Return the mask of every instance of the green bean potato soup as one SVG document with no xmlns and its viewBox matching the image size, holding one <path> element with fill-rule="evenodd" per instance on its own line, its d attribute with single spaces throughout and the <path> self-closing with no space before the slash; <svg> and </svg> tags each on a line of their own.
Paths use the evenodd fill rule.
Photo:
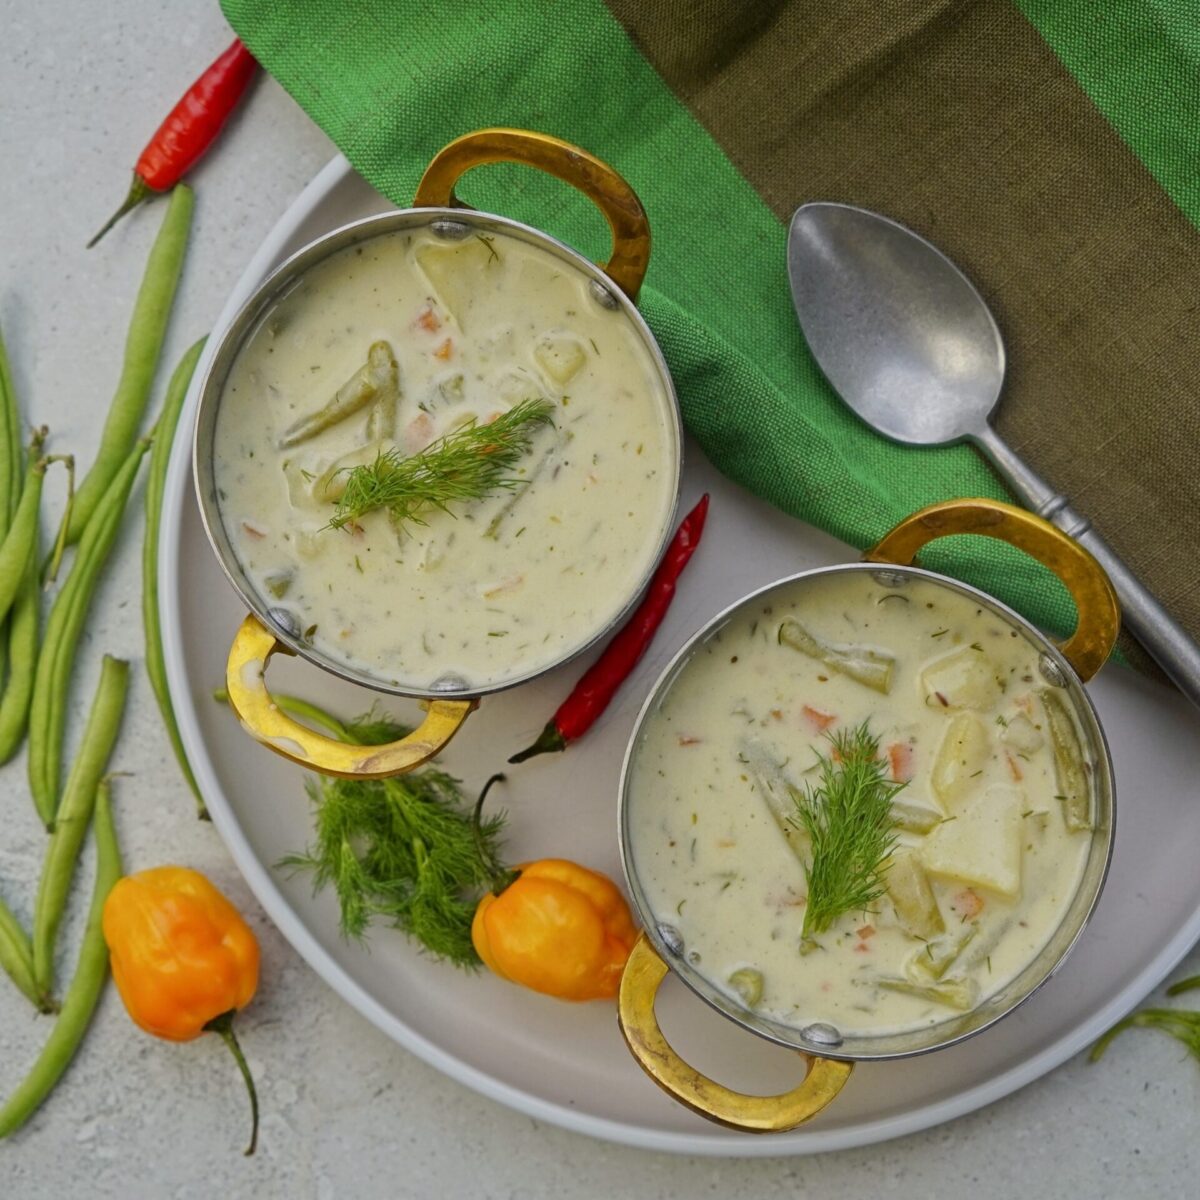
<svg viewBox="0 0 1200 1200">
<path fill-rule="evenodd" d="M 265 607 L 283 615 L 320 654 L 393 685 L 427 692 L 448 678 L 461 688 L 498 686 L 528 676 L 583 647 L 620 613 L 648 572 L 670 515 L 677 481 L 669 396 L 649 350 L 624 314 L 599 305 L 586 280 L 549 251 L 501 232 L 446 240 L 425 228 L 377 236 L 323 260 L 265 314 L 238 354 L 223 390 L 213 443 L 219 511 L 232 548 Z M 420 475 L 420 463 L 466 431 L 502 430 L 528 415 L 523 446 L 504 478 L 484 496 L 468 496 L 460 478 L 442 480 L 410 519 L 380 508 L 332 527 L 338 502 L 349 495 L 351 470 L 388 456 L 399 472 Z"/>
<path fill-rule="evenodd" d="M 848 570 L 799 579 L 742 606 L 694 650 L 646 721 L 629 769 L 628 822 L 635 869 L 656 922 L 677 930 L 692 968 L 744 1007 L 796 1029 L 822 1021 L 847 1034 L 885 1035 L 928 1027 L 970 1011 L 1016 976 L 1044 947 L 1062 920 L 1079 884 L 1092 837 L 1092 772 L 1068 707 L 1038 671 L 1038 648 L 1018 630 L 964 594 L 920 577 L 891 590 L 870 571 Z"/>
</svg>

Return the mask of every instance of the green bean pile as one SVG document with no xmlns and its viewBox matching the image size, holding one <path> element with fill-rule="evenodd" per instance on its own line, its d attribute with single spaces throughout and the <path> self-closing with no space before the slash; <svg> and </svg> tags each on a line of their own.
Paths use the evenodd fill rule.
<svg viewBox="0 0 1200 1200">
<path fill-rule="evenodd" d="M 36 807 L 48 831 L 53 831 L 59 798 L 59 778 L 69 684 L 77 646 L 100 573 L 115 540 L 141 461 L 149 448 L 149 439 L 141 439 L 120 467 L 85 530 L 69 574 L 51 606 L 36 667 L 30 706 L 28 768 L 30 788 Z"/>
<path fill-rule="evenodd" d="M 0 966 L 41 1014 L 58 1013 L 42 1050 L 25 1079 L 0 1107 L 0 1138 L 20 1128 L 45 1100 L 80 1046 L 107 978 L 108 954 L 102 931 L 102 906 L 121 872 L 108 763 L 117 743 L 128 690 L 129 664 L 105 655 L 90 711 L 64 785 L 60 786 L 70 691 L 93 595 L 118 535 L 144 458 L 150 453 L 143 583 L 147 670 L 173 746 L 189 786 L 201 801 L 184 756 L 166 688 L 155 579 L 159 519 L 168 458 L 185 395 L 203 343 L 192 346 L 173 374 L 154 433 L 139 438 L 186 249 L 193 203 L 189 188 L 175 188 L 147 264 L 130 323 L 122 371 L 94 461 L 77 493 L 73 491 L 74 464 L 70 456 L 42 454 L 46 430 L 35 430 L 27 450 L 23 447 L 22 424 L 3 340 L 0 349 L 0 763 L 9 762 L 28 736 L 28 779 L 35 810 L 50 834 L 34 905 L 31 937 L 0 894 Z M 55 949 L 89 827 L 93 830 L 98 855 L 91 906 L 75 971 L 59 1005 L 55 997 Z M 68 570 L 53 597 L 41 633 L 40 512 L 45 477 L 50 464 L 62 461 L 69 472 L 68 497 L 47 577 L 56 583 L 58 562 L 68 544 L 76 547 Z"/>
</svg>

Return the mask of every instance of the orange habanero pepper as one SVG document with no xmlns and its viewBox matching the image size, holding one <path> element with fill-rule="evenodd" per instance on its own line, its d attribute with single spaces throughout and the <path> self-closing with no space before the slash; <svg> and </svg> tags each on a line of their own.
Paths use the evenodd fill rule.
<svg viewBox="0 0 1200 1200">
<path fill-rule="evenodd" d="M 638 934 L 624 897 L 608 877 L 567 860 L 546 859 L 516 867 L 516 878 L 498 893 L 488 893 L 479 901 L 472 923 L 472 941 L 482 961 L 500 977 L 551 996 L 578 1001 L 616 996 L 622 970 Z"/>
<path fill-rule="evenodd" d="M 197 871 L 179 866 L 162 866 L 122 878 L 113 886 L 103 909 L 103 933 L 109 949 L 113 978 L 132 1021 L 148 1033 L 172 1041 L 191 1041 L 206 1032 L 216 1032 L 230 1048 L 246 1082 L 251 1102 L 252 1134 L 246 1155 L 255 1151 L 258 1126 L 258 1105 L 253 1079 L 232 1028 L 233 1015 L 253 998 L 257 987 L 260 951 L 254 934 L 228 899 Z"/>
</svg>

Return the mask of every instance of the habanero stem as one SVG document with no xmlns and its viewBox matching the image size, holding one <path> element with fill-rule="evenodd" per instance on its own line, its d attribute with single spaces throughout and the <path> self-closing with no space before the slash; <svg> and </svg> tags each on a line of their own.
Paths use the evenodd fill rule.
<svg viewBox="0 0 1200 1200">
<path fill-rule="evenodd" d="M 492 874 L 487 885 L 489 891 L 498 896 L 520 876 L 520 871 L 502 868 L 496 860 L 494 854 L 487 844 L 482 827 L 482 810 L 487 797 L 494 784 L 506 782 L 507 778 L 504 773 L 494 773 L 485 783 L 477 799 L 472 812 L 471 826 L 477 852 L 481 862 L 488 863 Z"/>
</svg>

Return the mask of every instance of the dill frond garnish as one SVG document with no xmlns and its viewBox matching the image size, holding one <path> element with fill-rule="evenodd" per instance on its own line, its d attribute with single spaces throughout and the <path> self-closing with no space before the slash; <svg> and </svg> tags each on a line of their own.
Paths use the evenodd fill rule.
<svg viewBox="0 0 1200 1200">
<path fill-rule="evenodd" d="M 811 844 L 811 860 L 806 866 L 808 893 L 802 936 L 805 940 L 829 929 L 836 919 L 848 912 L 864 911 L 885 892 L 884 865 L 896 841 L 890 803 L 905 784 L 890 781 L 879 755 L 879 744 L 865 723 L 853 729 L 828 736 L 834 750 L 830 756 L 818 755 L 821 775 L 819 784 L 793 793 L 797 811 L 794 823 L 808 834 Z"/>
<path fill-rule="evenodd" d="M 398 449 L 380 452 L 373 463 L 347 468 L 346 487 L 337 501 L 329 526 L 337 529 L 379 508 L 387 511 L 397 529 L 407 523 L 424 524 L 424 515 L 434 509 L 450 512 L 450 505 L 481 499 L 498 490 L 518 486 L 523 480 L 509 475 L 540 426 L 552 423 L 553 404 L 545 400 L 525 399 L 487 425 L 469 423 L 432 442 L 422 453 L 405 457 Z"/>
<path fill-rule="evenodd" d="M 505 818 L 500 814 L 481 822 L 478 836 L 456 779 L 434 766 L 401 776 L 368 781 L 313 776 L 306 784 L 316 820 L 315 840 L 304 852 L 286 856 L 277 865 L 311 873 L 315 892 L 332 885 L 340 903 L 342 936 L 362 940 L 371 922 L 380 917 L 415 939 L 434 956 L 471 969 L 480 963 L 469 936 L 476 902 L 499 871 L 499 834 Z M 374 712 L 344 724 L 306 703 L 301 714 L 355 744 L 380 744 L 404 736 L 407 729 Z"/>
</svg>

